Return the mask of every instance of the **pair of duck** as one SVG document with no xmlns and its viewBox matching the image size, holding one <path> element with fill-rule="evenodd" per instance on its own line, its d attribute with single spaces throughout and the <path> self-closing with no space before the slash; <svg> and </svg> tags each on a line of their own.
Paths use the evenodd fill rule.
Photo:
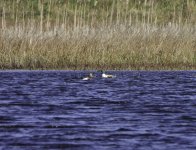
<svg viewBox="0 0 196 150">
<path fill-rule="evenodd" d="M 116 77 L 116 76 L 108 74 L 105 74 L 105 72 L 101 71 L 102 75 L 101 74 L 102 78 L 112 78 Z M 94 78 L 95 76 L 91 73 L 90 72 L 89 76 L 83 78 L 82 80 L 90 80 Z"/>
</svg>

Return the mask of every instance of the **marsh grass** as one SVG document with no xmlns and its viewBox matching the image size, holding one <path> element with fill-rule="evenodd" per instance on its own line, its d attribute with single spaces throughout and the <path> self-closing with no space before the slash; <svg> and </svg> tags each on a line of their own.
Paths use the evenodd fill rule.
<svg viewBox="0 0 196 150">
<path fill-rule="evenodd" d="M 170 25 L 162 27 L 158 26 L 146 25 L 129 26 L 123 25 L 114 25 L 114 26 L 90 28 L 88 26 L 74 29 L 65 30 L 59 27 L 49 31 L 41 32 L 35 27 L 24 28 L 16 27 L 0 31 L 0 68 L 3 69 L 196 69 L 196 28 L 193 26 L 184 26 Z"/>
<path fill-rule="evenodd" d="M 69 0 L 65 1 L 51 0 L 36 0 L 22 1 L 0 0 L 1 19 L 0 40 L 0 68 L 3 69 L 113 69 L 140 69 L 144 70 L 148 69 L 196 69 L 196 37 L 195 14 L 195 1 L 191 0 L 183 3 L 170 1 L 166 5 L 163 0 L 159 5 L 159 1 L 149 0 L 144 0 L 140 5 L 139 1 L 127 0 L 126 1 L 110 0 L 105 1 L 100 0 L 95 4 L 96 0 Z"/>
</svg>

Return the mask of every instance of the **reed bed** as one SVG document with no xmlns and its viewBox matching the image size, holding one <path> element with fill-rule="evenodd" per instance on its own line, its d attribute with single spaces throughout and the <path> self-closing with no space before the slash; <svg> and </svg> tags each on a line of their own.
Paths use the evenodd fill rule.
<svg viewBox="0 0 196 150">
<path fill-rule="evenodd" d="M 196 8 L 194 0 L 189 0 L 181 2 L 175 1 L 164 1 L 144 0 L 140 1 L 128 0 L 121 1 L 115 0 L 67 0 L 63 1 L 59 0 L 30 0 L 26 1 L 14 0 L 2 0 L 0 3 L 0 16 L 1 20 L 0 31 L 0 69 L 81 69 L 110 69 L 114 70 L 121 69 L 138 69 L 142 70 L 151 69 L 179 69 L 183 70 L 188 69 L 196 69 L 196 29 L 195 20 Z"/>
<path fill-rule="evenodd" d="M 36 27 L 23 29 L 15 27 L 0 31 L 0 68 L 3 69 L 196 69 L 196 28 L 192 26 L 185 26 L 169 25 L 164 27 L 148 25 L 133 26 L 117 25 L 117 26 L 89 28 L 88 26 L 71 30 L 66 30 L 63 28 L 58 27 L 53 30 L 47 31 L 41 33 Z"/>
</svg>

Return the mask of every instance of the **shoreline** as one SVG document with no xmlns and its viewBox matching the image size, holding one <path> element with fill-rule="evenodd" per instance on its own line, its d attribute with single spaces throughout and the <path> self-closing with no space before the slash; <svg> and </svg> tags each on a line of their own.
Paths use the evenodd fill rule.
<svg viewBox="0 0 196 150">
<path fill-rule="evenodd" d="M 96 68 L 81 69 L 77 68 L 78 69 L 70 68 L 49 68 L 45 69 L 41 68 L 32 68 L 34 69 L 28 68 L 10 68 L 0 69 L 0 73 L 2 71 L 97 71 L 101 70 L 110 71 L 196 71 L 196 65 L 195 67 L 189 68 L 161 68 L 163 69 L 159 68 L 150 68 L 146 69 L 138 68 L 139 69 L 133 68 L 129 68 L 117 69 L 107 68 L 109 69 L 98 68 L 94 69 Z"/>
</svg>

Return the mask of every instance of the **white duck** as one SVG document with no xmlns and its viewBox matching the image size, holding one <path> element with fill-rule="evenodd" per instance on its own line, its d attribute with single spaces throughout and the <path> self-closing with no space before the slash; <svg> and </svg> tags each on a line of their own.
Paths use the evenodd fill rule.
<svg viewBox="0 0 196 150">
<path fill-rule="evenodd" d="M 102 78 L 112 78 L 116 77 L 116 76 L 108 74 L 105 74 L 105 72 L 101 71 L 102 73 Z"/>
<path fill-rule="evenodd" d="M 90 73 L 89 76 L 83 78 L 82 80 L 90 80 L 94 77 L 92 73 Z"/>
</svg>

